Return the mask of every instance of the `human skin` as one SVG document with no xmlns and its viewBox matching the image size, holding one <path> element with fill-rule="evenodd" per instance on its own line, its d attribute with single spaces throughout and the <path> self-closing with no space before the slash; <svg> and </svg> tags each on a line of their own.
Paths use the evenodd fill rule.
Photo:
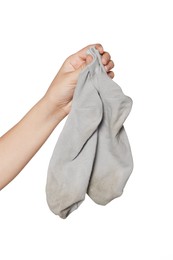
<svg viewBox="0 0 173 260">
<path fill-rule="evenodd" d="M 77 82 L 80 73 L 83 68 L 92 61 L 92 57 L 86 54 L 86 52 L 90 47 L 95 46 L 102 56 L 102 62 L 109 76 L 113 79 L 114 74 L 111 70 L 114 66 L 109 53 L 105 52 L 101 44 L 91 44 L 66 59 L 44 96 L 40 99 L 22 119 L 6 133 L 0 138 L 0 190 L 3 188 L 16 177 L 36 153 L 44 143 L 58 124 L 70 113 L 71 106 L 73 95 Z"/>
</svg>

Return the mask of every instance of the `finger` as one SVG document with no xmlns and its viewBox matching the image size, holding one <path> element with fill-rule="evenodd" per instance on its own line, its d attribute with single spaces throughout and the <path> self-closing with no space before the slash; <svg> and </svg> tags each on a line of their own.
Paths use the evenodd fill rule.
<svg viewBox="0 0 173 260">
<path fill-rule="evenodd" d="M 92 44 L 87 46 L 76 53 L 73 55 L 78 55 L 81 59 L 86 60 L 87 55 L 88 57 L 87 51 L 89 48 L 94 47 L 101 53 L 99 54 L 103 54 L 104 52 L 102 45 L 98 43 L 99 44 Z"/>
<path fill-rule="evenodd" d="M 76 79 L 77 79 L 80 72 L 84 69 L 85 69 L 85 67 L 91 63 L 93 59 L 94 58 L 90 55 L 87 55 L 85 61 L 82 61 L 81 65 L 77 68 L 76 69 L 73 73 L 74 73 L 75 76 L 76 74 Z"/>
<path fill-rule="evenodd" d="M 106 66 L 104 66 L 106 71 L 108 72 L 112 69 L 114 68 L 114 63 L 111 59 Z"/>
<path fill-rule="evenodd" d="M 102 61 L 103 65 L 107 65 L 111 58 L 110 54 L 108 52 L 104 52 L 102 56 Z"/>
<path fill-rule="evenodd" d="M 84 68 L 92 62 L 93 58 L 91 55 L 87 55 L 86 58 L 86 60 L 82 62 L 81 66 L 79 67 L 78 68 L 79 71 L 83 70 Z"/>
<path fill-rule="evenodd" d="M 113 71 L 109 71 L 107 74 L 112 80 L 114 77 L 114 72 Z"/>
<path fill-rule="evenodd" d="M 87 55 L 86 60 L 86 65 L 88 65 L 92 62 L 93 58 L 91 55 Z"/>
<path fill-rule="evenodd" d="M 98 43 L 98 44 L 95 45 L 95 47 L 99 52 L 101 55 L 104 53 L 104 50 L 102 45 Z"/>
</svg>

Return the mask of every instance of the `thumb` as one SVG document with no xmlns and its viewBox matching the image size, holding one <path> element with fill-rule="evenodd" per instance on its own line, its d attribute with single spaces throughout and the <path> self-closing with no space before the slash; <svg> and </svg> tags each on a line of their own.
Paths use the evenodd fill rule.
<svg viewBox="0 0 173 260">
<path fill-rule="evenodd" d="M 86 65 L 88 65 L 92 62 L 93 58 L 90 54 L 88 56 L 87 54 L 86 60 L 85 64 L 86 62 Z"/>
<path fill-rule="evenodd" d="M 92 62 L 93 58 L 90 54 L 88 55 L 87 55 L 86 59 L 76 71 L 80 72 L 79 73 L 88 65 Z"/>
<path fill-rule="evenodd" d="M 82 63 L 80 67 L 73 72 L 73 75 L 75 75 L 75 78 L 78 79 L 79 75 L 83 69 L 85 69 L 87 66 L 88 65 L 92 62 L 93 58 L 91 55 L 87 55 L 86 60 Z"/>
</svg>

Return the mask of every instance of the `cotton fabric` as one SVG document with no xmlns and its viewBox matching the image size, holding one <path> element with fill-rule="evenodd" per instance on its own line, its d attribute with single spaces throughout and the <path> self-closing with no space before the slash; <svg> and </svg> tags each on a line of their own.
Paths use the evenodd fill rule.
<svg viewBox="0 0 173 260">
<path fill-rule="evenodd" d="M 99 52 L 94 48 L 89 48 L 88 53 L 93 56 L 93 61 L 80 74 L 73 98 L 72 107 L 63 129 L 58 139 L 49 164 L 48 171 L 46 189 L 47 200 L 49 207 L 54 214 L 58 215 L 62 218 L 65 218 L 78 207 L 84 201 L 86 192 L 94 202 L 101 205 L 105 205 L 115 198 L 120 196 L 133 169 L 133 160 L 129 141 L 123 124 L 131 110 L 132 104 L 132 99 L 124 94 L 119 85 L 109 78 L 102 64 Z"/>
</svg>

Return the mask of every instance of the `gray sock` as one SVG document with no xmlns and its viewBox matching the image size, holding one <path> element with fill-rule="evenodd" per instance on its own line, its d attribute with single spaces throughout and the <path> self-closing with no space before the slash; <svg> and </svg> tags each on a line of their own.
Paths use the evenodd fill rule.
<svg viewBox="0 0 173 260">
<path fill-rule="evenodd" d="M 133 161 L 130 147 L 129 143 L 123 124 L 125 120 L 130 112 L 132 105 L 132 101 L 130 97 L 125 96 L 120 87 L 112 80 L 108 77 L 102 64 L 99 53 L 96 51 L 93 52 L 97 55 L 97 59 L 99 60 L 99 70 L 97 66 L 97 72 L 93 78 L 93 84 L 96 88 L 99 94 L 102 101 L 103 107 L 103 118 L 101 123 L 98 129 L 98 140 L 97 149 L 92 172 L 91 178 L 88 189 L 88 194 L 97 204 L 105 205 L 112 200 L 117 197 L 121 195 L 124 187 L 132 171 L 133 167 Z"/>
<path fill-rule="evenodd" d="M 88 68 L 81 73 L 75 91 L 72 104 L 72 108 L 57 142 L 51 159 L 49 164 L 46 189 L 47 199 L 48 204 L 51 210 L 62 218 L 65 218 L 81 204 L 84 199 L 86 194 L 94 160 L 97 142 L 97 129 L 102 117 L 102 103 L 95 88 L 91 88 L 90 75 Z"/>
</svg>

